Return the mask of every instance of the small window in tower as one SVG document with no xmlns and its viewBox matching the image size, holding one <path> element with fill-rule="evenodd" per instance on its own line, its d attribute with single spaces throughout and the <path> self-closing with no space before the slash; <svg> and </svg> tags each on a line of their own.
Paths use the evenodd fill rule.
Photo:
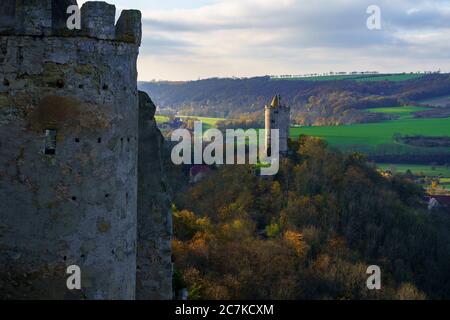
<svg viewBox="0 0 450 320">
<path fill-rule="evenodd" d="M 274 124 L 275 124 L 275 120 L 271 120 L 271 123 Z"/>
<path fill-rule="evenodd" d="M 61 89 L 64 88 L 65 85 L 64 80 L 60 79 L 59 78 L 56 82 L 56 86 Z"/>
<path fill-rule="evenodd" d="M 57 131 L 53 129 L 46 129 L 45 132 L 45 146 L 44 153 L 47 155 L 55 155 L 56 151 L 56 141 Z"/>
</svg>

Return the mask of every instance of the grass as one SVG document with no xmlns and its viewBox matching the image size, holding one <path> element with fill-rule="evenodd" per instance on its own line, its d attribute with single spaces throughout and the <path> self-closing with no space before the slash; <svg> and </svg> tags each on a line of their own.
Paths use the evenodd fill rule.
<svg viewBox="0 0 450 320">
<path fill-rule="evenodd" d="M 360 78 L 356 79 L 356 81 L 363 82 L 376 82 L 383 81 L 398 82 L 411 80 L 423 77 L 425 75 L 421 74 L 392 74 L 388 75 L 379 75 L 370 77 Z"/>
<path fill-rule="evenodd" d="M 184 118 L 187 119 L 191 118 L 200 120 L 201 121 L 202 121 L 204 128 L 207 129 L 216 127 L 217 123 L 221 121 L 226 120 L 225 118 L 217 118 L 205 117 L 187 116 L 180 116 L 180 118 Z"/>
<path fill-rule="evenodd" d="M 413 118 L 413 113 L 416 112 L 420 111 L 429 110 L 429 109 L 424 107 L 408 106 L 404 106 L 402 107 L 397 107 L 377 108 L 365 109 L 365 111 L 373 113 L 381 113 L 396 116 L 402 119 Z"/>
<path fill-rule="evenodd" d="M 163 123 L 167 123 L 169 121 L 169 117 L 160 115 L 156 115 L 155 118 L 157 122 L 157 123 L 161 124 Z"/>
<path fill-rule="evenodd" d="M 281 80 L 304 81 L 315 81 L 313 82 L 322 81 L 336 81 L 345 80 L 363 82 L 374 82 L 385 81 L 398 82 L 411 80 L 423 77 L 423 74 L 377 74 L 375 75 L 340 75 L 318 76 L 305 77 L 287 78 L 274 78 L 271 80 Z"/>
<path fill-rule="evenodd" d="M 195 116 L 177 116 L 178 118 L 189 119 L 197 119 L 203 123 L 203 126 L 205 130 L 216 127 L 217 123 L 220 121 L 227 120 L 223 118 L 199 117 Z M 169 121 L 169 117 L 161 115 L 156 115 L 155 118 L 158 124 L 161 124 L 166 123 Z"/>
<path fill-rule="evenodd" d="M 378 168 L 382 170 L 393 170 L 398 173 L 404 173 L 410 170 L 413 174 L 417 175 L 421 175 L 432 179 L 432 180 L 439 179 L 439 185 L 437 189 L 431 189 L 431 179 L 428 183 L 422 185 L 425 189 L 429 189 L 433 195 L 433 191 L 440 190 L 450 191 L 450 167 L 438 166 L 434 167 L 425 165 L 405 164 L 377 164 Z"/>
<path fill-rule="evenodd" d="M 448 178 L 441 178 L 440 181 L 440 187 L 443 189 L 450 191 L 450 179 Z"/>
<path fill-rule="evenodd" d="M 440 183 L 446 184 L 450 184 L 450 168 L 442 166 L 437 166 L 433 168 L 432 166 L 423 165 L 405 164 L 377 164 L 378 167 L 383 170 L 391 169 L 395 168 L 395 171 L 399 173 L 404 173 L 409 170 L 415 174 L 422 174 L 429 177 L 437 177 L 441 175 L 446 178 L 440 179 Z"/>
<path fill-rule="evenodd" d="M 406 107 L 384 108 L 369 109 L 366 111 L 383 113 L 398 116 L 397 120 L 386 121 L 377 123 L 342 126 L 312 127 L 301 127 L 291 128 L 291 134 L 294 138 L 301 134 L 323 138 L 332 146 L 345 150 L 358 151 L 367 153 L 374 152 L 374 153 L 385 152 L 391 154 L 406 154 L 431 153 L 435 152 L 450 153 L 448 148 L 423 148 L 405 145 L 397 142 L 393 138 L 396 133 L 404 135 L 443 136 L 450 136 L 450 118 L 444 119 L 417 119 L 412 117 L 412 113 L 418 111 L 426 109 L 421 107 L 407 106 Z M 403 173 L 409 170 L 415 174 L 422 175 L 434 178 L 440 177 L 440 189 L 450 190 L 450 168 L 441 166 L 434 167 L 425 165 L 401 164 L 378 164 L 379 168 L 383 170 L 395 168 L 396 172 Z M 426 184 L 425 189 L 431 186 Z"/>
<path fill-rule="evenodd" d="M 450 136 L 450 118 L 442 119 L 423 119 L 405 118 L 396 120 L 374 123 L 337 126 L 295 127 L 291 129 L 291 136 L 295 138 L 302 134 L 321 138 L 327 140 L 330 145 L 338 147 L 365 146 L 372 148 L 382 145 L 393 145 L 397 148 L 403 146 L 409 149 L 430 149 L 408 146 L 397 143 L 394 139 L 394 135 L 398 133 L 405 135 L 442 136 Z"/>
<path fill-rule="evenodd" d="M 302 77 L 292 78 L 272 79 L 275 80 L 283 80 L 304 81 L 315 81 L 313 82 L 322 81 L 329 81 L 350 80 L 355 80 L 359 78 L 368 77 L 364 75 L 332 75 L 330 76 L 320 76 Z"/>
<path fill-rule="evenodd" d="M 368 109 L 366 111 L 384 113 L 399 116 L 399 118 L 395 120 L 386 121 L 375 123 L 334 126 L 294 127 L 291 128 L 291 137 L 296 138 L 302 134 L 321 138 L 325 140 L 333 147 L 339 148 L 344 151 L 358 151 L 369 155 L 380 154 L 400 155 L 409 154 L 440 153 L 446 154 L 450 152 L 447 148 L 433 148 L 417 147 L 401 143 L 394 140 L 394 135 L 399 134 L 403 135 L 444 136 L 450 136 L 450 118 L 444 119 L 417 119 L 412 117 L 412 113 L 427 108 L 412 106 Z M 220 118 L 188 116 L 179 116 L 182 118 L 193 118 L 198 119 L 203 122 L 204 130 L 216 127 L 218 122 L 226 119 Z M 158 115 L 156 119 L 158 123 L 163 123 L 169 120 L 168 116 Z"/>
</svg>

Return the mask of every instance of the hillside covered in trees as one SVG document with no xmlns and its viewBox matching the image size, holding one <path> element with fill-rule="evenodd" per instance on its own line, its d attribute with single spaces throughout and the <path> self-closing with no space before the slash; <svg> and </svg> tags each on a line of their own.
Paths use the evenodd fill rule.
<svg viewBox="0 0 450 320">
<path fill-rule="evenodd" d="M 383 116 L 379 114 L 365 112 L 363 109 L 407 105 L 417 101 L 441 96 L 450 95 L 450 74 L 428 74 L 405 81 L 360 81 L 356 80 L 314 81 L 308 81 L 304 79 L 290 80 L 276 80 L 269 77 L 260 77 L 244 79 L 222 79 L 218 78 L 187 82 L 140 82 L 140 89 L 149 93 L 161 109 L 163 113 L 167 114 L 179 112 L 188 115 L 231 118 L 238 118 L 243 115 L 256 115 L 261 118 L 263 107 L 275 93 L 280 93 L 285 103 L 292 107 L 292 118 L 296 123 L 304 125 L 330 125 L 380 121 Z"/>
<path fill-rule="evenodd" d="M 176 270 L 175 285 L 179 289 L 187 286 L 190 299 L 449 299 L 450 294 L 450 216 L 445 212 L 427 210 L 423 190 L 404 176 L 384 177 L 367 163 L 363 156 L 357 154 L 345 155 L 329 150 L 322 140 L 301 137 L 297 142 L 291 142 L 289 158 L 284 160 L 277 176 L 268 178 L 259 176 L 253 166 L 221 166 L 198 184 L 187 187 L 179 186 L 180 177 L 171 177 L 178 185 L 173 183 L 177 196 L 174 207 L 174 236 L 173 245 Z M 369 291 L 366 286 L 368 265 L 379 265 L 382 271 L 382 291 Z"/>
</svg>

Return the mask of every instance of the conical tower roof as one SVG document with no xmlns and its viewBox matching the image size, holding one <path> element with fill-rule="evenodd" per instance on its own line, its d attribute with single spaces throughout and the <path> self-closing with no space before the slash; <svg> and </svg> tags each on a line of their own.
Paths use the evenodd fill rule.
<svg viewBox="0 0 450 320">
<path fill-rule="evenodd" d="M 280 97 L 281 96 L 277 95 L 275 96 L 274 96 L 272 101 L 271 103 L 271 107 L 276 108 L 280 106 Z"/>
</svg>

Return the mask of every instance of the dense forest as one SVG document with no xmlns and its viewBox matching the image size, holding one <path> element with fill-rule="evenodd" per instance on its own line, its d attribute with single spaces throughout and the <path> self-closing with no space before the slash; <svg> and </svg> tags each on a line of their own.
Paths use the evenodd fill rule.
<svg viewBox="0 0 450 320">
<path fill-rule="evenodd" d="M 406 81 L 372 81 L 368 82 L 352 80 L 318 81 L 294 80 L 274 80 L 269 77 L 260 77 L 244 79 L 222 79 L 218 78 L 187 82 L 143 82 L 139 84 L 140 89 L 149 93 L 164 113 L 168 114 L 178 112 L 189 115 L 216 117 L 222 117 L 231 119 L 238 118 L 243 115 L 256 114 L 262 115 L 264 105 L 268 103 L 275 93 L 279 93 L 282 97 L 284 102 L 292 107 L 292 118 L 294 122 L 304 125 L 330 125 L 380 121 L 383 115 L 362 111 L 367 108 L 400 106 L 410 104 L 416 101 L 450 94 L 450 74 L 430 74 Z"/>
<path fill-rule="evenodd" d="M 298 141 L 290 142 L 290 155 L 282 162 L 279 174 L 274 177 L 260 177 L 257 168 L 250 166 L 223 166 L 213 171 L 207 178 L 196 184 L 187 186 L 172 168 L 169 178 L 177 196 L 174 203 L 174 230 L 175 288 L 188 288 L 190 299 L 446 299 L 450 298 L 450 219 L 448 213 L 437 211 L 429 212 L 424 201 L 424 191 L 405 176 L 397 175 L 385 177 L 367 163 L 365 158 L 358 154 L 344 155 L 329 149 L 323 141 L 313 138 L 300 137 Z M 382 291 L 369 291 L 366 286 L 368 265 L 379 265 L 382 271 Z"/>
</svg>

